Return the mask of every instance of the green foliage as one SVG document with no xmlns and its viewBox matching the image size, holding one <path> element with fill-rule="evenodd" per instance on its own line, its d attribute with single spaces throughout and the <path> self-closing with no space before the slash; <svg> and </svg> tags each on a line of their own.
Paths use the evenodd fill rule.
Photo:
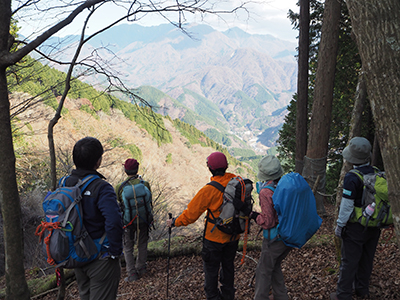
<svg viewBox="0 0 400 300">
<path fill-rule="evenodd" d="M 169 164 L 172 164 L 172 154 L 170 153 L 168 153 L 166 157 L 166 158 L 165 162 Z"/>
<path fill-rule="evenodd" d="M 123 147 L 130 152 L 132 156 L 140 162 L 142 159 L 142 153 L 140 149 L 136 145 L 132 144 L 128 144 Z"/>
<path fill-rule="evenodd" d="M 229 166 L 241 166 L 247 169 L 250 174 L 255 172 L 250 168 L 248 168 L 230 154 L 227 149 L 222 146 L 218 143 L 212 140 L 199 130 L 192 125 L 183 122 L 178 119 L 174 119 L 173 122 L 174 127 L 177 128 L 182 135 L 188 139 L 188 141 L 184 143 L 190 148 L 192 144 L 199 144 L 204 147 L 210 147 L 216 150 L 225 154 L 227 158 Z"/>
<path fill-rule="evenodd" d="M 260 160 L 265 156 L 262 155 L 253 155 L 255 156 L 242 157 L 238 158 L 238 160 L 251 166 L 252 169 L 256 172 L 258 172 L 258 164 Z"/>
<path fill-rule="evenodd" d="M 257 102 L 253 99 L 248 96 L 247 94 L 242 91 L 237 91 L 233 96 L 241 101 L 241 107 L 246 108 L 244 109 L 248 110 L 257 106 Z"/>
<path fill-rule="evenodd" d="M 127 143 L 123 138 L 116 138 L 108 142 L 113 147 L 117 147 L 122 148 L 129 151 L 131 153 L 132 157 L 141 162 L 143 156 L 141 150 L 136 145 Z"/>
<path fill-rule="evenodd" d="M 217 147 L 221 148 L 221 146 L 217 143 L 209 138 L 202 132 L 192 125 L 186 123 L 178 119 L 174 119 L 173 122 L 174 126 L 178 129 L 183 136 L 187 138 L 190 144 L 199 144 L 204 147 L 212 147 L 216 149 Z"/>
<path fill-rule="evenodd" d="M 224 134 L 213 128 L 208 128 L 210 129 L 206 129 L 204 133 L 210 138 L 215 141 L 228 147 L 232 145 L 232 142 L 230 138 L 225 134 Z"/>
<path fill-rule="evenodd" d="M 239 157 L 247 157 L 254 156 L 256 155 L 254 151 L 250 149 L 238 148 L 230 148 L 229 151 L 232 156 Z"/>
<path fill-rule="evenodd" d="M 172 143 L 172 137 L 169 131 L 165 129 L 163 118 L 161 115 L 155 113 L 148 107 L 143 107 L 122 101 L 117 99 L 113 99 L 113 107 L 121 110 L 126 118 L 136 122 L 140 127 L 144 129 L 157 141 L 158 145 L 165 143 Z"/>
<path fill-rule="evenodd" d="M 356 90 L 358 79 L 358 75 L 361 69 L 361 62 L 355 42 L 351 36 L 351 25 L 347 7 L 343 4 L 340 24 L 339 45 L 335 75 L 334 96 L 332 110 L 332 120 L 330 130 L 329 146 L 327 160 L 327 181 L 326 186 L 328 193 L 332 193 L 337 186 L 337 182 L 339 177 L 342 164 L 342 158 L 341 153 L 348 141 L 349 129 L 349 125 L 355 99 Z M 294 170 L 295 163 L 296 131 L 296 105 L 297 95 L 294 95 L 292 100 L 287 108 L 289 112 L 286 116 L 280 134 L 278 141 L 278 148 L 279 156 L 283 162 L 282 164 L 285 171 Z M 310 116 L 312 109 L 312 99 L 314 88 L 318 57 L 317 52 L 319 44 L 321 24 L 323 9 L 323 4 L 318 1 L 314 0 L 310 2 L 311 12 L 310 16 L 311 20 L 310 31 L 310 61 L 309 66 L 310 70 L 309 85 L 309 102 L 308 109 Z M 362 135 L 371 140 L 374 132 L 373 123 L 369 106 L 367 105 L 362 117 Z M 296 28 L 298 25 L 298 16 L 292 12 L 290 16 Z M 307 126 L 309 126 L 309 117 Z"/>
<path fill-rule="evenodd" d="M 99 119 L 99 118 L 94 110 L 91 109 L 89 105 L 81 105 L 79 109 L 86 112 L 87 113 L 91 115 L 97 119 Z"/>
<path fill-rule="evenodd" d="M 202 120 L 211 125 L 215 127 L 221 131 L 227 131 L 227 126 L 222 122 L 224 118 L 218 106 L 211 101 L 204 97 L 188 89 L 184 88 L 183 90 L 184 92 L 177 100 L 182 103 L 185 99 L 188 96 L 192 97 L 195 101 L 196 104 L 194 108 L 195 113 L 202 117 L 200 118 L 196 115 L 186 116 L 187 112 L 184 117 L 183 121 L 193 125 L 195 125 L 195 120 Z"/>
<path fill-rule="evenodd" d="M 96 117 L 99 111 L 109 114 L 112 107 L 121 110 L 126 117 L 131 120 L 136 122 L 138 126 L 146 130 L 159 144 L 172 142 L 172 136 L 165 128 L 162 116 L 155 113 L 147 107 L 143 107 L 126 102 L 106 93 L 99 92 L 90 85 L 82 82 L 72 77 L 71 84 L 71 88 L 67 97 L 74 99 L 88 99 L 92 105 L 82 105 L 80 109 Z M 57 98 L 63 94 L 65 84 L 66 74 L 48 66 L 44 65 L 30 57 L 26 56 L 21 62 L 7 72 L 8 88 L 10 92 L 24 92 L 36 97 L 43 99 L 44 103 L 56 110 L 58 106 Z M 68 113 L 68 111 L 64 106 L 62 113 Z"/>
<path fill-rule="evenodd" d="M 296 134 L 296 103 L 297 93 L 290 103 L 287 109 L 289 113 L 285 116 L 284 121 L 282 128 L 279 132 L 279 137 L 277 141 L 277 149 L 279 156 L 282 160 L 281 165 L 285 172 L 293 171 L 295 168 L 295 154 L 296 142 L 295 138 Z"/>
<path fill-rule="evenodd" d="M 266 102 L 274 100 L 274 97 L 271 92 L 270 92 L 262 87 L 258 84 L 253 85 L 257 88 L 258 92 L 254 99 L 259 103 L 262 104 L 266 103 Z"/>
<path fill-rule="evenodd" d="M 142 86 L 140 87 L 134 91 L 137 95 L 146 100 L 150 105 L 154 106 L 158 105 L 159 102 L 162 98 L 167 97 L 171 98 L 166 94 L 159 90 L 153 87 L 149 86 Z"/>
</svg>

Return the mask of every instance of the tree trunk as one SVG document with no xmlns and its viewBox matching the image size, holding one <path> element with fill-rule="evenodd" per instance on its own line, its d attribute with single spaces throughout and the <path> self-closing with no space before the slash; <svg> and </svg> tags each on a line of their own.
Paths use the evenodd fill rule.
<svg viewBox="0 0 400 300">
<path fill-rule="evenodd" d="M 349 141 L 354 137 L 361 135 L 361 120 L 367 98 L 365 77 L 363 72 L 361 72 L 358 81 L 356 93 L 355 97 L 355 101 L 352 113 L 350 124 L 350 128 L 348 140 Z M 335 229 L 343 192 L 343 183 L 345 174 L 351 170 L 352 165 L 346 161 L 344 161 L 342 167 L 337 188 L 336 199 L 336 211 L 333 226 Z M 341 250 L 341 238 L 335 236 L 335 240 L 336 254 L 340 264 Z"/>
<path fill-rule="evenodd" d="M 6 295 L 6 299 L 12 300 L 26 299 L 30 298 L 28 287 L 25 278 L 25 273 L 23 261 L 24 254 L 23 249 L 23 233 L 21 215 L 21 210 L 15 171 L 15 159 L 12 135 L 10 115 L 10 105 L 8 95 L 6 72 L 7 63 L 0 59 L 0 158 L 0 195 L 1 211 L 3 220 L 5 258 L 5 273 L 7 286 Z M 0 53 L 8 53 L 9 49 L 9 36 L 11 13 L 11 1 L 0 1 Z"/>
<path fill-rule="evenodd" d="M 400 16 L 400 2 L 396 0 L 346 0 L 348 7 L 367 82 L 367 89 L 375 124 L 377 134 L 388 181 L 388 193 L 391 204 L 396 231 L 397 240 L 400 247 L 400 130 Z"/>
<path fill-rule="evenodd" d="M 304 162 L 303 175 L 312 188 L 319 175 L 321 179 L 317 189 L 320 192 L 325 193 L 326 173 L 326 159 L 328 151 L 328 145 L 332 110 L 333 94 L 339 35 L 339 24 L 341 12 L 341 2 L 337 0 L 326 0 L 324 11 L 320 47 L 318 54 L 318 62 L 312 112 L 306 156 Z M 323 202 L 323 196 L 316 192 L 317 212 L 323 215 L 326 213 Z"/>
<path fill-rule="evenodd" d="M 15 158 L 10 124 L 9 105 L 5 69 L 0 69 L 0 158 L 0 193 L 1 209 L 3 220 L 5 259 L 5 269 L 7 286 L 6 299 L 29 299 L 29 292 L 25 277 L 25 273 L 23 261 L 24 254 L 23 249 L 23 233 L 21 215 L 21 209 L 15 172 Z"/>
<path fill-rule="evenodd" d="M 310 15 L 309 0 L 300 0 L 299 31 L 299 45 L 298 68 L 297 98 L 296 107 L 296 154 L 295 170 L 297 173 L 301 173 L 304 165 L 303 161 L 307 148 L 307 139 L 308 99 L 308 82 L 309 60 L 309 29 Z"/>
</svg>

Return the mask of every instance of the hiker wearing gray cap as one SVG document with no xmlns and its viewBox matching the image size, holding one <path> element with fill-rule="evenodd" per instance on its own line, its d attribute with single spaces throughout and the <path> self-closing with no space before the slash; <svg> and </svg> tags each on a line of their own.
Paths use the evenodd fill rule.
<svg viewBox="0 0 400 300">
<path fill-rule="evenodd" d="M 277 300 L 288 300 L 288 296 L 281 267 L 281 263 L 289 253 L 292 247 L 287 246 L 277 235 L 278 216 L 272 199 L 275 189 L 280 179 L 284 172 L 278 159 L 274 156 L 268 155 L 261 160 L 258 165 L 258 174 L 257 191 L 259 194 L 259 200 L 261 208 L 261 213 L 252 212 L 250 216 L 263 230 L 263 240 L 261 254 L 256 270 L 255 300 L 273 299 L 268 296 L 272 287 L 273 298 Z"/>
<path fill-rule="evenodd" d="M 353 169 L 345 175 L 343 185 L 343 194 L 340 206 L 339 214 L 335 231 L 336 236 L 342 238 L 341 260 L 340 273 L 337 285 L 336 293 L 330 294 L 330 299 L 335 300 L 351 300 L 353 289 L 356 295 L 360 297 L 365 298 L 369 296 L 369 281 L 373 266 L 373 260 L 380 235 L 380 227 L 366 227 L 359 223 L 354 212 L 356 208 L 363 207 L 362 198 L 364 184 L 360 176 L 376 172 L 374 168 L 370 165 L 371 151 L 371 144 L 366 138 L 360 137 L 356 137 L 351 139 L 348 146 L 344 149 L 342 154 L 344 159 L 353 165 Z"/>
</svg>

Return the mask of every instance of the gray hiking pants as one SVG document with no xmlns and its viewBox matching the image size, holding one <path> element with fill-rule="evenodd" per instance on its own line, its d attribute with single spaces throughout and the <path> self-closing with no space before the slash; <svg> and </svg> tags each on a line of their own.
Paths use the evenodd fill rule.
<svg viewBox="0 0 400 300">
<path fill-rule="evenodd" d="M 283 241 L 275 241 L 269 244 L 269 239 L 263 238 L 262 251 L 256 270 L 255 295 L 254 300 L 262 300 L 269 299 L 269 293 L 272 286 L 273 295 L 275 300 L 285 300 L 289 299 L 288 297 L 283 275 L 281 268 L 281 264 L 283 260 L 289 253 L 292 248 L 285 245 Z"/>
<path fill-rule="evenodd" d="M 126 264 L 127 275 L 129 276 L 134 273 L 138 273 L 146 266 L 147 256 L 147 250 L 149 235 L 149 229 L 147 224 L 139 224 L 139 233 L 136 224 L 125 229 L 124 238 L 123 248 Z M 134 253 L 134 247 L 137 242 L 137 256 L 135 262 Z"/>
<path fill-rule="evenodd" d="M 79 290 L 80 298 L 82 300 L 116 300 L 121 271 L 119 259 L 114 259 L 100 260 L 98 259 L 83 267 L 74 269 Z"/>
</svg>

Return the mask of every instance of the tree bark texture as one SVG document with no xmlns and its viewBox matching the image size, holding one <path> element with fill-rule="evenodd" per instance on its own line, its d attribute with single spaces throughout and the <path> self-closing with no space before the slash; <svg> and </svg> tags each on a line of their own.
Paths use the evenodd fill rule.
<svg viewBox="0 0 400 300">
<path fill-rule="evenodd" d="M 400 1 L 396 0 L 346 0 L 348 7 L 367 82 L 367 89 L 375 124 L 377 134 L 388 181 L 388 187 L 389 201 L 391 202 L 398 244 L 400 245 L 400 131 Z"/>
<path fill-rule="evenodd" d="M 299 45 L 298 68 L 297 94 L 296 111 L 296 155 L 295 170 L 298 174 L 302 172 L 304 163 L 303 160 L 307 150 L 307 139 L 308 99 L 308 83 L 309 61 L 309 37 L 310 7 L 309 0 L 300 0 L 299 32 Z"/>
<path fill-rule="evenodd" d="M 307 147 L 306 158 L 304 161 L 303 175 L 312 188 L 319 175 L 321 178 L 317 191 L 325 193 L 326 161 L 330 129 L 336 63 L 339 35 L 339 24 L 341 12 L 341 2 L 337 0 L 326 0 L 324 11 L 320 45 L 318 56 L 318 64 L 317 68 L 311 120 Z M 325 214 L 325 209 L 323 203 L 323 197 L 317 192 L 316 197 L 317 211 L 321 214 Z M 322 168 L 321 163 L 325 165 Z"/>
<path fill-rule="evenodd" d="M 10 113 L 10 105 L 8 95 L 6 72 L 8 65 L 3 59 L 3 53 L 8 53 L 9 49 L 10 26 L 11 12 L 11 1 L 0 0 L 0 5 L 0 158 L 0 195 L 1 211 L 3 220 L 5 258 L 5 273 L 7 286 L 6 293 L 6 299 L 10 300 L 29 299 L 29 292 L 25 277 L 25 273 L 23 261 L 23 234 L 20 203 L 16 179 L 15 166 L 15 159 L 12 136 Z"/>
<path fill-rule="evenodd" d="M 364 72 L 361 72 L 358 81 L 354 105 L 351 118 L 350 124 L 350 128 L 348 140 L 350 141 L 353 137 L 360 136 L 361 132 L 361 124 L 362 114 L 364 110 L 367 95 L 366 90 L 366 85 Z M 335 216 L 333 224 L 333 230 L 336 226 L 336 223 L 338 216 L 340 206 L 343 193 L 343 183 L 346 173 L 350 171 L 353 165 L 344 160 L 340 174 L 339 180 L 337 188 L 336 199 L 336 207 Z M 336 254 L 339 264 L 341 260 L 341 238 L 335 237 L 335 242 Z"/>
</svg>

